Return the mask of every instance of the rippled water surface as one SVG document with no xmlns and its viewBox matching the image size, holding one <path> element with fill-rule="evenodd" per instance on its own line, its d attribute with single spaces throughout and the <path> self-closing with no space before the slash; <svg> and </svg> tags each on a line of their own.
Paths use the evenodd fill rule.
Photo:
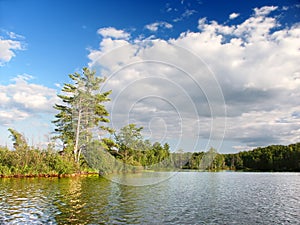
<svg viewBox="0 0 300 225">
<path fill-rule="evenodd" d="M 52 178 L 0 179 L 0 224 L 300 224 L 300 173 L 249 173 L 227 172 L 212 173 L 200 172 L 180 172 L 178 173 L 150 173 L 131 175 L 114 176 L 109 179 L 96 177 L 83 177 L 58 179 Z"/>
</svg>

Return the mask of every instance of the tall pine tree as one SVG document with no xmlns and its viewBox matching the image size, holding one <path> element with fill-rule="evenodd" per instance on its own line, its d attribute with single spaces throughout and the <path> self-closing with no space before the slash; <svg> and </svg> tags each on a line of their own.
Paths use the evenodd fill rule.
<svg viewBox="0 0 300 225">
<path fill-rule="evenodd" d="M 105 82 L 105 78 L 102 78 L 95 76 L 95 71 L 91 71 L 87 68 L 83 68 L 83 74 L 76 73 L 68 75 L 73 80 L 73 84 L 64 84 L 62 91 L 64 93 L 57 96 L 62 100 L 62 104 L 57 104 L 53 107 L 60 112 L 56 115 L 56 120 L 52 121 L 56 126 L 55 130 L 58 135 L 57 137 L 61 139 L 64 145 L 64 151 L 68 151 L 73 153 L 76 162 L 79 162 L 82 151 L 97 133 L 98 137 L 100 131 L 113 132 L 110 128 L 104 125 L 109 122 L 108 118 L 109 114 L 104 105 L 104 103 L 110 101 L 108 97 L 112 91 L 108 91 L 101 93 L 101 85 Z"/>
</svg>

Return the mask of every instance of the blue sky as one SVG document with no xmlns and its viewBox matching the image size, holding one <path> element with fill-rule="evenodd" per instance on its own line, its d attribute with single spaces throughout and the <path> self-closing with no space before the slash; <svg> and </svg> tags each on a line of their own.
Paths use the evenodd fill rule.
<svg viewBox="0 0 300 225">
<path fill-rule="evenodd" d="M 46 143 L 53 128 L 50 121 L 54 118 L 55 112 L 51 106 L 59 100 L 55 96 L 60 90 L 64 82 L 68 82 L 68 74 L 78 71 L 85 66 L 89 66 L 101 74 L 109 77 L 106 87 L 113 90 L 112 101 L 108 107 L 112 113 L 112 126 L 117 129 L 129 122 L 134 122 L 145 127 L 145 135 L 153 140 L 170 142 L 174 150 L 181 148 L 191 151 L 203 150 L 211 146 L 217 147 L 221 152 L 233 152 L 271 144 L 287 144 L 300 140 L 300 111 L 299 104 L 300 82 L 299 24 L 300 1 L 186 1 L 84 1 L 58 0 L 44 1 L 26 0 L 0 0 L 0 99 L 2 103 L 0 107 L 0 145 L 11 144 L 8 135 L 7 128 L 12 127 L 22 132 L 35 145 Z"/>
</svg>

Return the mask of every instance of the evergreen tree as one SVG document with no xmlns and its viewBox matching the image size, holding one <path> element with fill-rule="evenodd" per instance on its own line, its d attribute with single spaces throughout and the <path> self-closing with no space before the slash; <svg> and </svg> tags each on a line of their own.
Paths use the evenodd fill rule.
<svg viewBox="0 0 300 225">
<path fill-rule="evenodd" d="M 109 122 L 108 118 L 109 114 L 103 103 L 110 101 L 108 97 L 112 91 L 108 91 L 101 93 L 101 84 L 105 82 L 105 78 L 95 77 L 95 71 L 91 71 L 87 68 L 83 68 L 83 74 L 76 73 L 68 75 L 73 80 L 73 84 L 64 84 L 62 91 L 64 93 L 57 96 L 62 100 L 63 104 L 57 104 L 53 107 L 60 112 L 55 117 L 57 118 L 53 122 L 56 126 L 55 130 L 58 135 L 57 137 L 61 139 L 64 145 L 64 151 L 68 151 L 73 153 L 75 161 L 79 162 L 82 150 L 92 140 L 95 133 L 99 134 L 99 130 L 104 131 L 112 132 L 112 130 L 106 126 L 102 125 Z"/>
</svg>

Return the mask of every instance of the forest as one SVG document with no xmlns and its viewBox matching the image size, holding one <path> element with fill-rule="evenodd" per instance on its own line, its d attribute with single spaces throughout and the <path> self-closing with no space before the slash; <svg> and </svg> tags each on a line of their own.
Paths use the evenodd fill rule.
<svg viewBox="0 0 300 225">
<path fill-rule="evenodd" d="M 276 172 L 291 171 L 296 171 L 300 172 L 300 142 L 295 144 L 291 144 L 287 146 L 281 145 L 274 145 L 263 147 L 256 148 L 250 151 L 243 151 L 238 153 L 232 154 L 221 154 L 217 153 L 213 148 L 206 152 L 193 153 L 189 159 L 185 164 L 183 168 L 189 169 L 224 170 L 252 171 L 272 171 Z M 201 167 L 201 161 L 202 157 L 209 153 L 212 154 L 216 154 L 211 164 L 206 167 Z"/>
<path fill-rule="evenodd" d="M 105 82 L 105 78 L 96 77 L 95 71 L 91 71 L 87 68 L 83 68 L 82 74 L 76 73 L 68 75 L 73 82 L 64 85 L 59 96 L 61 103 L 53 106 L 57 111 L 53 122 L 56 127 L 52 140 L 48 144 L 47 148 L 42 149 L 33 146 L 29 146 L 23 134 L 11 128 L 8 129 L 13 143 L 13 150 L 0 145 L 0 177 L 18 176 L 58 176 L 74 174 L 99 173 L 103 174 L 117 172 L 135 172 L 145 170 L 166 170 L 185 169 L 215 171 L 222 170 L 261 171 L 300 171 L 300 143 L 292 144 L 287 146 L 279 145 L 274 145 L 234 154 L 220 154 L 212 147 L 206 152 L 186 152 L 182 151 L 172 152 L 168 143 L 162 144 L 158 142 L 152 143 L 144 138 L 142 134 L 143 127 L 139 127 L 135 124 L 129 124 L 116 131 L 109 126 L 109 113 L 104 104 L 110 101 L 111 90 L 102 92 L 101 85 Z M 60 150 L 54 145 L 58 142 L 62 144 Z"/>
</svg>

